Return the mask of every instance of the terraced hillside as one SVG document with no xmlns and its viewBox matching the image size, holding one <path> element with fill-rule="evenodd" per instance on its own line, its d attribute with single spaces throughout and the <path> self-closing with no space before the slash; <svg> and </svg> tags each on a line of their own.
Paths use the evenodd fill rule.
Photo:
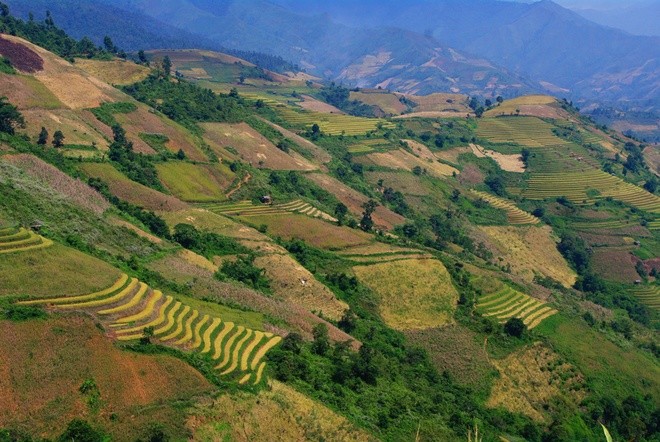
<svg viewBox="0 0 660 442">
<path fill-rule="evenodd" d="M 574 203 L 593 203 L 599 199 L 610 197 L 646 211 L 654 213 L 660 213 L 660 198 L 632 184 L 625 182 L 619 178 L 598 170 L 590 170 L 582 172 L 578 172 L 533 174 L 529 180 L 527 189 L 522 194 L 525 198 L 539 200 L 564 196 Z"/>
<path fill-rule="evenodd" d="M 471 192 L 481 199 L 485 200 L 494 207 L 503 210 L 507 213 L 507 218 L 510 224 L 520 225 L 527 224 L 535 224 L 539 223 L 539 219 L 528 213 L 520 209 L 510 202 L 506 200 L 484 192 L 473 190 Z"/>
<path fill-rule="evenodd" d="M 650 285 L 652 286 L 639 287 L 629 290 L 635 296 L 644 304 L 651 308 L 656 310 L 660 310 L 660 286 L 656 285 Z"/>
<path fill-rule="evenodd" d="M 476 306 L 476 310 L 484 316 L 492 318 L 498 322 L 503 323 L 513 317 L 521 319 L 528 328 L 532 329 L 538 326 L 544 320 L 558 312 L 556 310 L 540 300 L 531 297 L 508 286 L 503 284 L 501 288 L 494 292 L 480 297 L 477 302 Z"/>
<path fill-rule="evenodd" d="M 15 253 L 50 247 L 53 243 L 52 241 L 37 234 L 30 230 L 20 227 L 0 227 L 0 254 Z"/>
<path fill-rule="evenodd" d="M 279 106 L 275 109 L 287 122 L 293 125 L 308 129 L 317 123 L 322 132 L 328 135 L 334 136 L 341 135 L 363 135 L 369 132 L 377 130 L 379 127 L 386 129 L 396 127 L 393 123 L 380 119 L 357 117 L 346 115 L 328 114 L 304 111 L 298 112 L 288 107 Z"/>
<path fill-rule="evenodd" d="M 108 331 L 109 336 L 120 341 L 130 341 L 149 336 L 161 343 L 187 351 L 194 351 L 210 357 L 221 376 L 228 376 L 242 384 L 250 382 L 257 384 L 261 382 L 266 364 L 262 359 L 270 349 L 279 343 L 281 338 L 270 333 L 252 329 L 202 312 L 191 306 L 159 291 L 151 289 L 147 284 L 123 274 L 113 285 L 103 290 L 88 294 L 76 296 L 67 296 L 21 301 L 19 305 L 46 305 L 50 308 L 61 311 L 85 311 L 100 319 Z"/>
<path fill-rule="evenodd" d="M 286 203 L 271 205 L 254 205 L 250 200 L 245 200 L 234 203 L 224 204 L 207 204 L 202 207 L 212 212 L 223 215 L 247 217 L 255 216 L 294 213 L 300 213 L 315 218 L 319 218 L 336 223 L 337 219 L 328 214 L 301 200 L 296 200 Z"/>
<path fill-rule="evenodd" d="M 477 131 L 477 135 L 493 143 L 513 143 L 532 148 L 537 148 L 567 144 L 567 142 L 553 134 L 552 130 L 553 126 L 538 118 L 537 117 L 507 117 L 489 118 L 481 119 L 478 124 Z"/>
</svg>

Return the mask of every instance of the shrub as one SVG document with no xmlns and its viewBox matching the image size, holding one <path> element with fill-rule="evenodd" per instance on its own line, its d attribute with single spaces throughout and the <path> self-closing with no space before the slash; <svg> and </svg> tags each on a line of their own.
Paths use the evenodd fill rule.
<svg viewBox="0 0 660 442">
<path fill-rule="evenodd" d="M 508 319 L 504 326 L 504 330 L 508 335 L 519 338 L 525 333 L 526 327 L 524 323 L 520 318 L 513 317 Z"/>
</svg>

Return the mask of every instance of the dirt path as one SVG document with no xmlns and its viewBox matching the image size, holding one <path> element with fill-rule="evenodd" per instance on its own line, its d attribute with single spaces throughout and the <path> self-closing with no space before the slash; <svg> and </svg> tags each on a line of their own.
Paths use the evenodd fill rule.
<svg viewBox="0 0 660 442">
<path fill-rule="evenodd" d="M 240 190 L 243 185 L 247 184 L 252 177 L 252 176 L 249 172 L 238 184 L 236 188 L 233 189 L 226 194 L 226 197 L 229 198 L 237 191 Z"/>
</svg>

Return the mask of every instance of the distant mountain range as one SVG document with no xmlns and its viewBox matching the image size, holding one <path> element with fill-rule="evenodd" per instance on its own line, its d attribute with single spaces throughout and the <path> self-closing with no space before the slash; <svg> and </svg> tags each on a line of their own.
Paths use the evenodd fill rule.
<svg viewBox="0 0 660 442">
<path fill-rule="evenodd" d="M 8 0 L 10 7 L 22 14 L 49 8 L 58 23 L 75 34 L 86 33 L 98 38 L 108 32 L 118 44 L 128 49 L 193 46 L 211 48 L 226 47 L 272 53 L 293 61 L 312 73 L 347 84 L 368 87 L 381 86 L 404 92 L 424 94 L 442 90 L 471 94 L 511 96 L 534 91 L 544 91 L 575 100 L 585 106 L 601 102 L 627 109 L 655 111 L 660 103 L 660 37 L 640 37 L 597 24 L 548 0 L 530 4 L 492 0 L 468 2 L 460 0 L 413 0 L 404 2 L 388 0 L 335 0 L 331 2 L 300 0 L 170 0 L 166 2 L 150 0 L 61 0 L 57 2 L 42 0 Z M 80 20 L 85 10 L 92 19 Z"/>
</svg>

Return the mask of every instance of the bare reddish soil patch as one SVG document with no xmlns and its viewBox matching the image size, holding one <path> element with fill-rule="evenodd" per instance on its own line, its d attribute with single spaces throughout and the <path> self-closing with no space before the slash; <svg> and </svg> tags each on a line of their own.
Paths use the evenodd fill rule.
<svg viewBox="0 0 660 442">
<path fill-rule="evenodd" d="M 23 72 L 30 73 L 41 71 L 43 69 L 44 63 L 43 59 L 36 53 L 30 49 L 20 44 L 12 42 L 3 38 L 0 38 L 0 55 L 8 59 L 15 68 Z"/>
</svg>

